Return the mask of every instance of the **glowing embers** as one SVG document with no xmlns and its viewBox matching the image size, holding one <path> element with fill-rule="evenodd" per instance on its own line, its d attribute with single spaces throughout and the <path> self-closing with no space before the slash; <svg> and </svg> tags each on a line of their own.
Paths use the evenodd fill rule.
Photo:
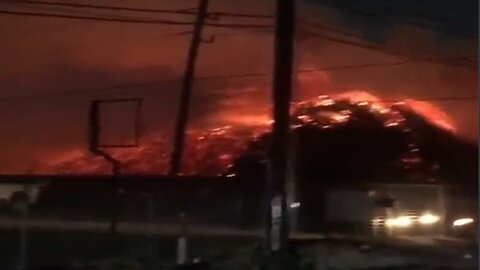
<svg viewBox="0 0 480 270">
<path fill-rule="evenodd" d="M 405 169 L 411 169 L 422 163 L 422 151 L 416 143 L 414 134 L 415 127 L 410 120 L 411 114 L 448 131 L 455 130 L 447 115 L 428 103 L 409 100 L 399 103 L 385 102 L 365 91 L 353 91 L 334 96 L 319 96 L 315 98 L 293 104 L 291 110 L 291 124 L 293 129 L 307 126 L 330 132 L 334 132 L 336 128 L 344 127 L 353 123 L 368 128 L 371 124 L 401 132 L 407 139 L 406 152 L 397 159 Z M 241 110 L 225 115 L 222 111 L 222 119 L 226 117 L 232 119 L 231 124 L 211 129 L 191 130 L 187 132 L 182 168 L 183 174 L 217 175 L 227 172 L 226 175 L 231 175 L 234 160 L 245 152 L 249 144 L 257 142 L 261 135 L 270 132 L 272 120 L 264 114 L 256 114 L 252 112 Z M 165 173 L 168 169 L 171 150 L 171 143 L 162 133 L 153 133 L 142 138 L 140 147 L 115 151 L 111 153 L 122 162 L 122 173 Z M 39 170 L 40 173 L 66 174 L 109 174 L 109 166 L 102 160 L 91 156 L 87 151 L 76 150 L 66 152 L 58 158 L 47 158 L 49 163 Z M 254 151 L 265 152 L 265 148 L 260 148 Z"/>
<path fill-rule="evenodd" d="M 423 101 L 419 101 L 411 99 L 406 99 L 405 101 L 394 104 L 402 109 L 413 112 L 418 115 L 422 117 L 427 121 L 432 124 L 442 129 L 447 130 L 451 132 L 456 132 L 456 129 L 453 120 L 444 112 L 439 108 L 433 104 L 428 102 Z"/>
</svg>

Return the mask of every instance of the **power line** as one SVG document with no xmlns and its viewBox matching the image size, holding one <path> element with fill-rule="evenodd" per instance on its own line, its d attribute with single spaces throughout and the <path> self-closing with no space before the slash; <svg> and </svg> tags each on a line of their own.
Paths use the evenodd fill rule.
<svg viewBox="0 0 480 270">
<path fill-rule="evenodd" d="M 77 8 L 84 8 L 118 11 L 124 11 L 148 13 L 159 13 L 185 15 L 195 15 L 196 11 L 184 10 L 161 9 L 155 8 L 137 8 L 122 6 L 96 5 L 88 4 L 65 3 L 59 2 L 25 0 L 0 0 L 0 2 L 10 3 L 29 4 L 37 5 L 58 6 Z M 373 11 L 358 9 L 333 7 L 337 9 L 355 13 L 365 16 L 378 19 L 385 18 L 389 16 L 415 17 L 426 20 L 434 21 L 445 20 L 440 18 L 431 18 L 417 14 L 401 13 L 395 13 L 391 10 L 387 10 L 388 12 L 377 13 Z M 265 14 L 247 14 L 219 11 L 221 12 L 210 12 L 210 15 L 225 17 L 249 18 L 264 19 L 273 19 L 275 15 Z M 424 28 L 435 29 L 433 25 L 427 25 L 417 22 L 408 21 L 406 22 Z M 444 29 L 437 29 L 435 30 L 446 30 Z"/>
<path fill-rule="evenodd" d="M 229 28 L 255 28 L 266 29 L 273 28 L 273 25 L 257 24 L 244 24 L 226 23 L 219 24 L 217 23 L 205 23 L 205 26 Z"/>
<path fill-rule="evenodd" d="M 94 88 L 82 90 L 81 89 L 62 91 L 55 91 L 46 93 L 36 94 L 25 96 L 13 97 L 0 100 L 0 102 L 21 101 L 25 101 L 38 99 L 53 98 L 63 96 L 76 95 L 80 95 L 90 93 L 100 93 L 112 91 L 117 91 L 133 89 L 142 87 L 146 87 L 156 85 L 153 83 L 128 83 L 130 84 L 118 85 L 105 88 Z M 157 82 L 162 83 L 163 82 Z"/>
<path fill-rule="evenodd" d="M 107 10 L 126 11 L 136 12 L 159 13 L 176 14 L 185 15 L 196 15 L 196 11 L 175 10 L 167 9 L 156 9 L 138 8 L 134 8 L 122 6 L 107 6 L 103 5 L 81 4 L 72 3 L 54 2 L 41 1 L 19 0 L 0 0 L 0 2 L 10 3 L 27 4 L 37 5 L 52 6 L 57 6 L 77 8 L 88 9 L 86 8 L 93 9 Z"/>
<path fill-rule="evenodd" d="M 372 17 L 383 18 L 394 17 L 392 18 L 399 17 L 414 17 L 425 20 L 430 21 L 443 21 L 447 20 L 447 18 L 443 18 L 437 17 L 435 18 L 419 14 L 412 13 L 402 12 L 395 11 L 389 8 L 383 7 L 381 12 L 375 11 L 375 7 L 371 7 L 363 8 L 351 8 L 341 7 L 343 8 L 338 7 L 338 9 L 340 9 L 357 13 L 367 16 Z"/>
<path fill-rule="evenodd" d="M 29 4 L 36 5 L 55 6 L 59 6 L 75 8 L 108 10 L 123 11 L 137 12 L 148 13 L 163 13 L 167 14 L 190 15 L 196 15 L 196 11 L 184 10 L 161 9 L 155 8 L 138 8 L 122 6 L 97 5 L 87 4 L 67 3 L 59 2 L 43 1 L 21 0 L 0 0 L 0 2 L 10 3 Z M 250 18 L 259 18 L 270 19 L 275 17 L 273 15 L 261 14 L 246 14 L 227 12 L 219 11 L 221 12 L 209 12 L 210 15 L 225 17 Z"/>
<path fill-rule="evenodd" d="M 195 15 L 196 11 L 182 10 L 161 9 L 147 8 L 136 8 L 121 6 L 107 6 L 101 5 L 81 4 L 54 2 L 23 0 L 0 0 L 0 2 L 13 3 L 42 5 L 61 6 L 79 8 L 87 8 L 122 11 L 142 12 L 155 13 L 166 13 L 184 15 Z M 387 14 L 381 14 L 370 11 L 359 9 L 333 7 L 337 9 L 360 14 L 364 16 L 380 19 L 387 17 L 386 15 L 409 16 L 409 14 L 401 14 L 403 15 L 392 13 L 391 11 Z M 266 14 L 247 14 L 227 12 L 211 12 L 210 15 L 215 16 L 221 16 L 243 18 L 258 18 L 271 19 L 275 16 Z M 303 23 L 313 26 L 326 30 L 349 35 L 359 37 L 357 34 L 329 28 L 320 24 L 307 21 L 303 21 Z M 249 27 L 251 26 L 239 25 L 221 25 L 212 24 L 209 26 L 226 27 Z M 68 15 L 51 14 L 57 17 L 67 18 L 65 17 L 67 16 L 71 19 L 99 19 L 97 18 L 71 18 L 72 16 Z M 134 20 L 130 21 L 114 21 L 119 22 L 146 23 L 156 23 L 153 21 Z M 409 23 L 426 28 L 432 28 L 431 24 L 430 26 L 416 22 L 409 21 Z M 410 16 L 419 17 L 418 13 Z M 108 20 L 100 19 L 103 21 L 113 21 L 109 18 Z M 48 15 L 46 13 L 38 16 Z M 271 26 L 263 25 L 263 27 L 269 27 Z M 250 27 L 259 27 L 257 25 Z M 28 15 L 33 16 L 33 14 L 29 14 Z"/>
<path fill-rule="evenodd" d="M 467 101 L 476 101 L 478 100 L 478 96 L 446 96 L 444 97 L 437 97 L 413 99 L 411 100 L 418 101 L 438 102 L 451 102 L 460 101 L 458 102 Z"/>
<path fill-rule="evenodd" d="M 425 20 L 432 21 L 452 21 L 453 19 L 454 18 L 448 17 L 435 16 L 412 12 L 402 12 L 397 10 L 397 11 L 392 10 L 391 8 L 383 7 L 381 12 L 390 16 L 408 17 L 412 17 Z"/>
<path fill-rule="evenodd" d="M 111 22 L 130 23 L 142 23 L 159 24 L 182 25 L 192 25 L 192 22 L 182 21 L 160 20 L 145 20 L 117 18 L 110 18 L 94 16 L 83 16 L 62 14 L 44 13 L 30 12 L 18 11 L 0 10 L 0 14 L 20 16 L 41 17 L 52 18 L 71 19 L 80 20 L 103 21 Z"/>
<path fill-rule="evenodd" d="M 362 36 L 356 33 L 336 29 L 329 27 L 317 22 L 313 22 L 309 20 L 299 20 L 301 24 L 318 29 L 324 30 L 340 34 L 347 36 L 359 38 L 363 38 Z"/>
<path fill-rule="evenodd" d="M 186 25 L 190 26 L 193 25 L 193 22 L 184 21 L 162 20 L 146 20 L 138 19 L 116 18 L 111 18 L 95 16 L 85 16 L 73 15 L 54 13 L 43 13 L 20 11 L 0 10 L 0 14 L 18 16 L 40 17 L 45 18 L 69 19 L 76 20 L 100 21 L 107 22 L 125 23 L 142 24 L 154 24 L 177 25 Z M 226 23 L 205 23 L 205 26 L 215 27 L 222 28 L 272 28 L 272 25 L 258 24 L 248 24 Z"/>
<path fill-rule="evenodd" d="M 134 19 L 114 18 L 110 18 L 91 16 L 83 16 L 62 14 L 42 13 L 11 11 L 0 10 L 0 14 L 24 16 L 45 17 L 53 18 L 72 19 L 84 20 L 101 21 L 112 22 L 129 23 L 152 24 L 188 25 L 192 25 L 193 22 L 162 20 L 146 20 Z M 342 43 L 364 48 L 388 53 L 396 56 L 414 58 L 422 60 L 434 60 L 436 58 L 420 56 L 411 56 L 399 53 L 395 53 L 388 51 L 384 48 L 373 45 L 360 43 L 332 37 L 314 32 L 315 31 L 308 30 L 307 32 L 316 36 L 324 38 L 330 41 Z M 206 23 L 206 26 L 229 28 L 260 28 L 267 29 L 272 27 L 271 25 L 257 24 L 238 24 L 232 23 L 228 24 Z M 465 68 L 475 69 L 474 62 L 458 58 L 460 59 L 449 59 L 447 63 L 457 66 Z M 462 61 L 471 65 L 464 65 L 452 62 L 453 61 Z M 338 30 L 322 27 L 330 31 L 339 32 Z M 443 60 L 444 64 L 445 60 Z"/>
<path fill-rule="evenodd" d="M 370 44 L 362 43 L 357 42 L 333 37 L 315 32 L 310 30 L 305 31 L 314 36 L 319 37 L 329 41 L 350 45 L 366 49 L 378 51 L 400 57 L 404 57 L 424 61 L 436 62 L 440 62 L 446 64 L 450 64 L 459 67 L 466 68 L 474 70 L 476 69 L 474 62 L 468 61 L 464 61 L 465 57 L 449 58 L 440 58 L 428 56 L 412 56 L 404 53 L 392 52 L 382 47 Z M 472 64 L 470 65 L 464 65 L 466 64 Z M 463 63 L 457 62 L 462 61 Z"/>
<path fill-rule="evenodd" d="M 399 62 L 375 63 L 371 63 L 354 65 L 346 66 L 337 66 L 315 69 L 303 69 L 296 71 L 299 73 L 308 73 L 328 71 L 333 71 L 346 70 L 366 68 L 376 67 L 395 66 L 410 64 L 418 63 L 422 63 L 422 61 L 397 61 Z M 223 75 L 210 76 L 198 77 L 195 79 L 200 80 L 207 80 L 228 79 L 232 79 L 254 77 L 263 77 L 271 75 L 271 73 L 265 72 L 259 73 L 247 73 L 243 74 Z"/>
<path fill-rule="evenodd" d="M 406 17 L 410 16 L 415 17 L 419 17 L 418 14 L 410 14 L 406 13 L 402 14 L 395 14 L 391 12 L 382 12 L 380 13 L 369 10 L 347 7 L 345 6 L 341 7 L 333 5 L 328 5 L 326 6 L 331 7 L 339 11 L 344 11 L 359 15 L 365 17 L 378 20 L 384 20 L 389 18 L 394 18 L 400 16 Z M 430 24 L 421 23 L 417 21 L 407 20 L 405 23 L 421 28 L 432 30 L 439 32 L 443 32 L 448 31 L 454 33 L 459 36 L 465 38 L 471 39 L 475 38 L 466 33 L 463 33 L 457 30 L 460 27 L 455 27 L 455 32 L 453 29 L 439 28 L 434 25 Z M 425 16 L 423 20 L 429 20 Z M 438 22 L 437 18 L 436 20 L 432 20 Z"/>
<path fill-rule="evenodd" d="M 62 91 L 36 95 L 0 100 L 0 102 L 20 101 L 24 101 L 38 99 L 50 98 L 69 95 L 70 94 L 84 94 L 92 92 L 98 93 L 99 92 L 104 92 L 108 91 L 119 90 L 119 88 L 99 88 L 94 91 L 90 91 L 94 89 L 92 89 L 80 92 L 76 90 L 72 91 Z M 454 102 L 459 101 L 457 102 L 468 101 L 477 101 L 479 96 L 475 96 L 446 96 L 442 97 L 420 98 L 412 98 L 412 100 L 417 101 L 440 102 Z M 147 84 L 149 85 L 143 84 L 144 85 L 139 84 L 134 87 L 139 87 L 152 86 L 152 84 Z M 402 100 L 386 100 L 383 102 L 398 102 Z M 127 87 L 122 89 L 128 89 Z"/>
<path fill-rule="evenodd" d="M 245 18 L 270 19 L 276 18 L 275 17 L 274 15 L 260 14 L 245 14 L 226 12 L 211 12 L 211 14 L 214 14 L 220 16 L 232 17 Z"/>
<path fill-rule="evenodd" d="M 434 17 L 422 14 L 411 12 L 401 12 L 392 10 L 391 8 L 383 7 L 381 11 L 376 11 L 371 9 L 367 9 L 349 8 L 350 11 L 359 13 L 365 16 L 381 18 L 413 18 L 420 19 L 428 24 L 423 24 L 418 21 L 407 20 L 406 22 L 419 27 L 428 28 L 435 30 L 445 31 L 450 29 L 440 28 L 437 27 L 433 24 L 428 23 L 437 23 L 441 22 L 444 23 L 446 22 L 450 25 L 455 26 L 457 34 L 462 34 L 464 37 L 473 38 L 467 34 L 463 33 L 459 33 L 458 29 L 458 25 L 455 25 L 455 20 L 452 18 L 438 17 L 434 16 Z"/>
<path fill-rule="evenodd" d="M 166 80 L 153 83 L 131 83 L 102 88 L 83 89 L 85 90 L 78 89 L 65 91 L 57 91 L 32 95 L 7 98 L 0 100 L 0 102 L 23 101 L 50 98 L 73 95 L 79 95 L 91 93 L 101 93 L 113 91 L 121 91 L 157 85 L 161 83 L 168 83 L 177 82 L 179 79 L 172 79 L 170 80 Z M 315 69 L 306 69 L 298 70 L 298 73 L 308 73 L 328 71 L 348 70 L 379 67 L 392 66 L 396 66 L 423 63 L 430 63 L 427 61 L 411 61 L 386 62 L 382 63 L 370 63 L 345 66 L 337 66 Z M 250 78 L 270 76 L 272 74 L 268 72 L 259 72 L 257 73 L 250 73 L 226 75 L 202 76 L 196 77 L 195 80 L 201 81 L 216 80 L 235 79 Z"/>
<path fill-rule="evenodd" d="M 382 51 L 397 56 L 414 58 L 414 57 L 425 60 L 429 59 L 434 60 L 436 59 L 431 57 L 413 56 L 409 56 L 405 54 L 393 53 L 382 47 L 369 44 L 361 43 L 356 42 L 347 40 L 342 40 L 312 31 L 313 30 L 306 30 L 302 32 L 325 38 L 331 41 L 338 42 L 363 48 L 373 50 Z M 351 36 L 362 39 L 364 38 L 362 36 L 355 33 L 345 31 L 332 28 L 319 23 L 306 20 L 301 20 L 301 23 L 308 26 L 322 30 L 324 30 L 346 36 L 353 37 Z M 470 64 L 475 64 L 477 60 L 473 61 L 469 61 L 469 56 L 463 56 L 456 59 L 446 59 L 449 61 L 455 60 Z M 470 66 L 461 66 L 464 67 L 472 67 Z"/>
<path fill-rule="evenodd" d="M 385 48 L 366 43 L 361 43 L 353 41 L 343 39 L 343 40 L 323 34 L 321 34 L 311 30 L 305 30 L 302 32 L 324 38 L 331 41 L 338 42 L 363 48 L 373 50 L 382 51 L 397 56 L 415 58 L 426 60 L 432 60 L 439 59 L 434 56 L 409 56 L 406 54 L 397 53 L 389 51 Z M 362 39 L 363 37 L 355 33 L 343 31 L 325 26 L 321 24 L 305 20 L 301 22 L 312 27 L 340 34 L 346 36 L 351 36 Z M 476 64 L 476 56 L 459 56 L 459 57 L 448 59 L 442 59 L 450 61 L 455 60 L 464 62 L 466 64 Z M 461 66 L 464 67 L 472 67 L 470 66 Z"/>
</svg>

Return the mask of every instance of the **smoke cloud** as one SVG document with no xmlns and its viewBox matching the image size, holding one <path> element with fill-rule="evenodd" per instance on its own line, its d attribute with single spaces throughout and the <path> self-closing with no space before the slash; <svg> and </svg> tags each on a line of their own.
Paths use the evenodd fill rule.
<svg viewBox="0 0 480 270">
<path fill-rule="evenodd" d="M 188 48 L 189 35 L 174 35 L 190 29 L 183 27 L 175 27 L 156 25 L 136 25 L 5 16 L 1 16 L 0 72 L 0 131 L 0 173 L 22 173 L 56 153 L 75 148 L 86 148 L 86 121 L 89 101 L 98 98 L 139 97 L 144 99 L 142 121 L 144 134 L 161 131 L 169 140 L 172 134 L 182 76 Z M 427 99 L 433 97 L 470 96 L 475 94 L 478 81 L 476 71 L 435 62 L 326 71 L 299 74 L 294 99 L 299 100 L 325 94 L 333 94 L 355 89 L 366 90 L 384 99 Z M 470 54 L 476 59 L 476 42 L 453 37 L 427 29 L 422 29 L 400 22 L 373 31 L 375 23 L 370 21 L 363 27 L 352 27 L 352 22 L 336 9 L 320 6 L 314 1 L 299 3 L 299 18 L 327 25 L 354 34 L 346 37 L 334 32 L 321 32 L 332 37 L 373 44 L 396 54 L 401 53 L 420 55 L 428 54 L 443 58 Z M 271 75 L 255 77 L 196 80 L 189 125 L 193 128 L 209 128 L 237 122 L 250 123 L 269 118 Z M 204 36 L 217 35 L 213 44 L 202 44 L 196 72 L 197 77 L 252 73 L 270 73 L 273 61 L 272 32 L 206 28 Z M 296 51 L 297 62 L 300 69 L 316 69 L 409 60 L 403 57 L 302 34 L 305 29 L 299 24 Z M 474 140 L 478 135 L 478 102 L 471 101 L 433 102 L 450 116 L 457 125 L 459 135 Z M 211 10 L 229 11 L 239 13 L 274 14 L 274 1 L 212 1 Z M 134 2 L 137 6 L 157 8 L 192 8 L 192 1 L 164 1 L 160 3 L 145 0 Z M 70 10 L 46 8 L 39 9 L 3 3 L 2 8 L 48 12 L 75 12 Z M 273 24 L 273 20 L 253 19 L 225 19 L 221 22 Z M 115 2 L 104 0 L 95 4 L 132 5 L 129 1 Z M 189 20 L 185 18 L 167 16 L 168 19 Z M 51 94 L 64 91 L 70 94 Z"/>
</svg>

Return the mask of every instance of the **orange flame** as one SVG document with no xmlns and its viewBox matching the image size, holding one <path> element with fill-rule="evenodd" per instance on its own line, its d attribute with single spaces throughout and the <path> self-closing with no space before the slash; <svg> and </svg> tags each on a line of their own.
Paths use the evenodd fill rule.
<svg viewBox="0 0 480 270">
<path fill-rule="evenodd" d="M 218 174 L 224 172 L 226 168 L 230 167 L 234 159 L 245 151 L 249 142 L 270 129 L 271 119 L 265 114 L 245 114 L 241 113 L 224 115 L 221 117 L 230 119 L 231 125 L 221 127 L 204 131 L 200 130 L 190 130 L 187 134 L 183 165 L 183 174 Z M 294 128 L 304 125 L 315 125 L 321 128 L 330 128 L 348 123 L 352 113 L 351 109 L 356 107 L 365 109 L 383 121 L 385 128 L 396 128 L 406 132 L 410 132 L 403 115 L 392 107 L 391 103 L 382 102 L 379 98 L 365 91 L 356 90 L 343 93 L 333 97 L 321 96 L 293 104 L 292 109 L 292 124 Z M 112 151 L 112 155 L 122 162 L 123 173 L 166 173 L 171 150 L 170 144 L 161 133 L 154 133 L 144 138 L 140 147 L 133 149 L 124 149 Z M 78 150 L 61 153 L 58 157 L 49 158 L 50 162 L 40 169 L 41 173 L 96 174 L 105 174 L 109 172 L 108 164 L 98 157 L 93 157 L 88 153 Z M 405 106 L 421 116 L 434 125 L 451 132 L 455 131 L 453 121 L 443 112 L 432 104 L 408 99 L 402 101 Z M 406 165 L 419 162 L 417 146 L 413 143 L 409 146 L 411 150 L 409 156 L 401 158 Z M 349 106 L 341 105 L 345 103 Z"/>
<path fill-rule="evenodd" d="M 455 132 L 456 130 L 453 120 L 444 112 L 436 106 L 430 103 L 423 101 L 418 101 L 411 99 L 406 99 L 405 104 L 412 110 L 416 113 L 422 116 L 431 123 L 439 127 L 452 132 Z"/>
</svg>

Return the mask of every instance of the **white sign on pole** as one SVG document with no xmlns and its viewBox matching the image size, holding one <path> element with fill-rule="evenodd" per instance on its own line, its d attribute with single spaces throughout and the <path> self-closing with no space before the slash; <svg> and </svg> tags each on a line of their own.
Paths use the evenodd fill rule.
<svg viewBox="0 0 480 270">
<path fill-rule="evenodd" d="M 274 223 L 273 225 L 272 223 L 271 236 L 271 249 L 274 251 L 278 251 L 280 248 L 280 223 Z"/>
<path fill-rule="evenodd" d="M 179 265 L 183 265 L 187 263 L 187 241 L 186 237 L 180 237 L 179 239 L 178 237 L 177 254 L 177 262 Z"/>
<path fill-rule="evenodd" d="M 280 249 L 281 245 L 280 241 L 281 235 L 280 235 L 282 212 L 282 197 L 278 195 L 273 198 L 271 202 L 271 233 L 270 231 L 271 239 L 271 248 L 273 251 L 277 251 Z"/>
<path fill-rule="evenodd" d="M 281 202 L 282 204 L 281 196 L 277 196 L 273 198 L 271 202 L 271 209 L 272 221 L 276 219 L 280 219 L 282 214 Z"/>
</svg>

